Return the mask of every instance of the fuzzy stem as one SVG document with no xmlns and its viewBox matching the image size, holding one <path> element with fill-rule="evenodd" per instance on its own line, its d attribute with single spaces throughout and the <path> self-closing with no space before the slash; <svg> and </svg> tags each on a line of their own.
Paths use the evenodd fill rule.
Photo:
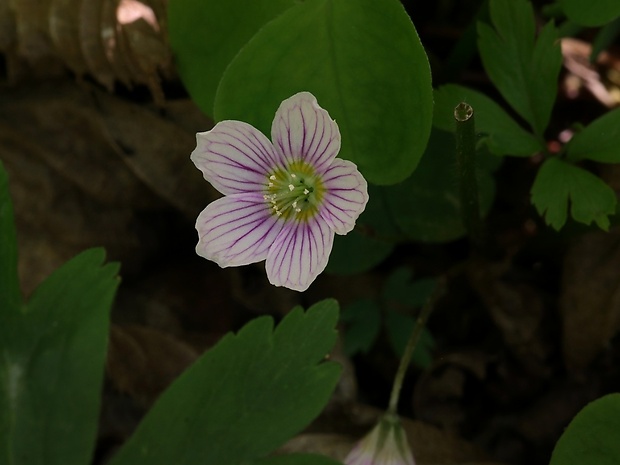
<svg viewBox="0 0 620 465">
<path fill-rule="evenodd" d="M 462 102 L 454 109 L 454 117 L 456 121 L 456 157 L 459 182 L 459 190 L 462 220 L 472 244 L 479 249 L 483 241 L 483 231 L 480 213 L 476 172 L 476 143 L 474 110 L 469 104 Z"/>
<path fill-rule="evenodd" d="M 387 411 L 387 415 L 397 415 L 397 407 L 404 378 L 414 352 L 421 334 L 436 303 L 443 293 L 445 288 L 445 282 L 444 278 L 440 278 L 433 292 L 426 301 L 419 314 L 400 361 L 399 366 L 394 381 Z"/>
</svg>

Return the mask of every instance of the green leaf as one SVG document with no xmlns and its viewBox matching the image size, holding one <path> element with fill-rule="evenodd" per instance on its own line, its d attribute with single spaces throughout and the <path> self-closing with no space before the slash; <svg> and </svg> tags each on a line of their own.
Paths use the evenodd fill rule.
<svg viewBox="0 0 620 465">
<path fill-rule="evenodd" d="M 8 325 L 0 325 L 0 462 L 7 465 L 83 465 L 91 462 L 98 421 L 101 385 L 108 338 L 109 311 L 118 283 L 118 264 L 103 265 L 105 254 L 102 249 L 91 249 L 75 257 L 56 271 L 35 291 L 24 312 L 16 315 Z"/>
<path fill-rule="evenodd" d="M 617 201 L 614 191 L 598 177 L 583 169 L 570 164 L 556 158 L 550 158 L 543 163 L 538 173 L 531 190 L 532 202 L 540 215 L 544 217 L 546 222 L 558 231 L 565 224 L 567 217 L 568 203 L 571 202 L 571 215 L 574 220 L 588 225 L 594 221 L 602 230 L 608 230 L 610 224 L 608 216 L 614 213 Z"/>
<path fill-rule="evenodd" d="M 170 0 L 168 10 L 168 24 L 170 44 L 174 54 L 177 68 L 185 86 L 195 102 L 205 114 L 212 116 L 216 91 L 218 85 L 226 67 L 243 46 L 250 40 L 263 25 L 277 16 L 296 3 L 294 0 Z"/>
<path fill-rule="evenodd" d="M 496 103 L 486 95 L 462 86 L 449 84 L 442 86 L 434 91 L 434 97 L 435 103 L 433 124 L 437 128 L 454 133 L 455 129 L 454 109 L 461 101 L 473 106 L 477 133 L 481 133 L 490 151 L 497 155 L 529 156 L 544 149 L 541 143 L 529 132 L 525 130 L 516 122 Z"/>
<path fill-rule="evenodd" d="M 12 204 L 9 191 L 8 176 L 3 166 L 2 162 L 0 162 L 0 276 L 0 320 L 5 315 L 10 313 L 15 314 L 21 306 L 21 296 L 18 278 L 17 263 L 18 258 L 17 251 L 17 243 Z"/>
<path fill-rule="evenodd" d="M 218 121 L 229 119 L 244 120 L 269 135 L 276 109 L 283 100 L 300 91 L 310 91 L 338 123 L 342 136 L 341 157 L 355 162 L 368 181 L 377 184 L 392 184 L 403 180 L 415 169 L 427 143 L 432 119 L 432 90 L 428 60 L 414 27 L 398 0 L 315 0 L 301 3 L 291 8 L 260 30 L 235 58 L 225 72 L 216 95 L 215 116 Z"/>
<path fill-rule="evenodd" d="M 561 5 L 568 18 L 577 23 L 587 26 L 599 26 L 609 22 L 620 16 L 620 3 L 616 0 L 591 0 L 587 1 L 581 0 L 560 0 Z"/>
<path fill-rule="evenodd" d="M 186 371 L 159 399 L 127 443 L 111 461 L 109 465 L 133 465 L 141 463 L 152 465 L 169 465 L 173 463 L 188 465 L 235 465 L 260 458 L 273 450 L 306 426 L 324 407 L 339 378 L 340 366 L 333 362 L 323 362 L 324 358 L 335 342 L 337 334 L 334 328 L 338 319 L 338 306 L 335 300 L 325 300 L 313 306 L 305 313 L 299 308 L 293 309 L 273 332 L 273 318 L 260 317 L 245 325 L 236 335 L 228 334 Z"/>
<path fill-rule="evenodd" d="M 368 185 L 369 199 L 365 210 L 356 222 L 356 228 L 346 236 L 336 235 L 333 248 L 326 271 L 333 274 L 347 275 L 365 272 L 371 269 L 380 263 L 390 255 L 394 248 L 394 243 L 399 239 L 401 234 L 388 210 L 382 189 L 377 186 Z"/>
<path fill-rule="evenodd" d="M 392 311 L 386 314 L 386 328 L 390 342 L 395 353 L 400 357 L 402 357 L 409 338 L 414 329 L 416 322 L 413 317 Z M 419 340 L 412 357 L 412 364 L 422 369 L 428 368 L 432 362 L 432 351 L 436 345 L 434 339 L 425 326 L 420 334 Z"/>
<path fill-rule="evenodd" d="M 568 144 L 567 149 L 567 154 L 570 159 L 574 160 L 587 159 L 600 162 L 609 163 L 616 163 L 620 162 L 620 108 L 608 112 L 591 123 L 581 131 L 575 134 Z"/>
<path fill-rule="evenodd" d="M 598 55 L 614 43 L 615 39 L 620 35 L 620 17 L 617 18 L 600 29 L 592 42 L 592 50 L 590 56 L 590 60 L 592 63 L 596 62 Z"/>
<path fill-rule="evenodd" d="M 439 130 L 434 130 L 425 153 L 417 170 L 406 180 L 398 185 L 383 188 L 389 209 L 395 221 L 400 228 L 410 239 L 425 242 L 447 242 L 457 239 L 465 234 L 460 214 L 460 204 L 457 181 L 455 177 L 455 141 L 453 135 Z M 482 212 L 487 213 L 493 200 L 495 189 L 495 184 L 489 169 L 500 160 L 496 157 L 487 156 L 479 156 L 478 184 L 479 188 L 479 199 Z"/>
<path fill-rule="evenodd" d="M 483 22 L 478 24 L 479 39 L 478 44 L 484 68 L 492 81 L 506 100 L 532 127 L 536 136 L 541 136 L 547 127 L 557 92 L 557 81 L 562 62 L 562 57 L 556 28 L 549 22 L 541 31 L 537 40 L 535 40 L 535 20 L 531 4 L 525 0 L 490 0 L 490 12 L 493 28 Z"/>
<path fill-rule="evenodd" d="M 404 267 L 397 269 L 389 275 L 384 285 L 381 293 L 382 299 L 386 307 L 411 309 L 423 306 L 437 287 L 437 280 L 432 278 L 412 281 L 412 271 Z"/>
<path fill-rule="evenodd" d="M 374 300 L 368 299 L 361 299 L 347 306 L 345 310 L 342 312 L 341 319 L 346 324 L 346 328 L 344 336 L 344 350 L 347 355 L 351 356 L 359 352 L 367 353 L 374 343 L 381 326 L 381 314 L 379 306 Z"/>
<path fill-rule="evenodd" d="M 341 463 L 330 458 L 324 456 L 313 454 L 303 454 L 299 454 L 279 455 L 265 458 L 253 463 L 255 465 L 342 465 Z"/>
<path fill-rule="evenodd" d="M 617 465 L 620 461 L 620 441 L 618 441 L 618 433 L 620 429 L 620 394 L 614 393 L 605 396 L 589 404 L 580 411 L 571 422 L 560 438 L 555 447 L 551 458 L 550 465 L 582 465 L 586 464 L 605 465 Z"/>
</svg>

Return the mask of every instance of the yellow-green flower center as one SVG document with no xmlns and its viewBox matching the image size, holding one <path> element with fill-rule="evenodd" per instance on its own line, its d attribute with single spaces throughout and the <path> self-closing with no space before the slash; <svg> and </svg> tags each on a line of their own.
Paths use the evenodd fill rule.
<svg viewBox="0 0 620 465">
<path fill-rule="evenodd" d="M 286 169 L 278 169 L 269 175 L 266 184 L 264 199 L 270 204 L 273 214 L 285 219 L 294 218 L 300 220 L 307 220 L 313 217 L 318 211 L 318 207 L 322 200 L 325 190 L 320 178 L 309 164 L 302 161 L 296 161 L 287 166 Z"/>
</svg>

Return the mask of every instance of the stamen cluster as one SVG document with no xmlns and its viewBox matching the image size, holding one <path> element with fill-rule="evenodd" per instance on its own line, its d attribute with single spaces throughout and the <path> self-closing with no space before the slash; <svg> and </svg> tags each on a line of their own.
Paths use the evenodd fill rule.
<svg viewBox="0 0 620 465">
<path fill-rule="evenodd" d="M 266 186 L 266 192 L 262 197 L 270 204 L 274 214 L 288 218 L 291 214 L 295 214 L 299 219 L 307 219 L 315 214 L 322 195 L 322 185 L 320 179 L 314 174 L 309 166 L 299 163 L 295 163 L 299 166 L 290 166 L 288 170 L 278 170 L 269 176 Z"/>
</svg>

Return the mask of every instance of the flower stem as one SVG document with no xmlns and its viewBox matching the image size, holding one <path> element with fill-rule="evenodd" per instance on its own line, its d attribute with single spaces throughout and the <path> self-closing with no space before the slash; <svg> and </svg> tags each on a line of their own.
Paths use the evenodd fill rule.
<svg viewBox="0 0 620 465">
<path fill-rule="evenodd" d="M 469 104 L 462 102 L 454 109 L 454 117 L 456 121 L 456 157 L 459 182 L 459 190 L 462 220 L 472 244 L 478 249 L 483 243 L 483 232 L 478 195 L 478 187 L 476 175 L 476 143 L 474 110 Z"/>
<path fill-rule="evenodd" d="M 399 366 L 393 384 L 388 407 L 386 414 L 393 415 L 397 415 L 397 407 L 404 378 L 414 352 L 421 334 L 436 303 L 443 293 L 445 289 L 445 278 L 439 278 L 436 287 L 426 301 L 419 314 L 400 361 Z"/>
</svg>

